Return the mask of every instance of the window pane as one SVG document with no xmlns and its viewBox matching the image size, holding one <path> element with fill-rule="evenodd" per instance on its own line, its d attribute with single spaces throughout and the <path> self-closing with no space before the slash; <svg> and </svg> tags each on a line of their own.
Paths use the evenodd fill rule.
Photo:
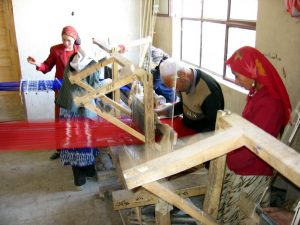
<svg viewBox="0 0 300 225">
<path fill-rule="evenodd" d="M 201 13 L 202 9 L 201 0 L 182 0 L 182 16 L 184 17 L 201 18 Z"/>
<path fill-rule="evenodd" d="M 257 4 L 258 4 L 257 0 L 231 0 L 231 13 L 230 18 L 232 19 L 251 20 L 256 21 L 257 17 Z"/>
<path fill-rule="evenodd" d="M 213 0 L 215 1 L 209 0 L 204 0 L 203 12 L 203 16 L 204 18 L 208 18 L 221 19 L 226 20 L 227 16 L 228 1 L 220 0 Z"/>
<path fill-rule="evenodd" d="M 227 59 L 238 49 L 241 47 L 246 46 L 250 46 L 255 47 L 255 41 L 256 31 L 252 30 L 241 29 L 237 28 L 229 28 L 228 39 L 228 48 Z M 232 74 L 230 69 L 226 68 L 226 75 L 225 77 L 229 79 L 233 79 L 234 81 L 234 75 Z"/>
<path fill-rule="evenodd" d="M 200 59 L 200 32 L 201 25 L 200 21 L 183 20 L 182 29 L 182 60 L 189 62 L 196 65 L 199 65 Z"/>
<path fill-rule="evenodd" d="M 214 72 L 215 72 L 220 75 L 223 75 L 224 56 L 225 34 L 226 28 L 224 24 L 218 24 L 206 22 L 204 24 L 203 22 L 202 46 L 202 50 L 201 67 L 205 68 Z"/>
</svg>

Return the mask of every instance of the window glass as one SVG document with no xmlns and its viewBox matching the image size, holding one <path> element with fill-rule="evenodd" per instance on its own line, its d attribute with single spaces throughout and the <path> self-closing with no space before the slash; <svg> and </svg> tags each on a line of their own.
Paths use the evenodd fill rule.
<svg viewBox="0 0 300 225">
<path fill-rule="evenodd" d="M 251 20 L 256 21 L 257 17 L 257 4 L 258 6 L 257 0 L 231 0 L 231 6 L 230 19 L 247 20 Z"/>
<path fill-rule="evenodd" d="M 247 45 L 248 46 L 255 47 L 255 39 L 256 33 L 254 30 L 250 30 L 237 28 L 229 28 L 228 37 L 228 46 L 227 59 L 239 48 Z M 230 69 L 226 68 L 226 74 L 225 78 L 233 80 L 235 79 L 234 75 L 232 74 Z"/>
<path fill-rule="evenodd" d="M 177 26 L 173 21 L 173 32 L 177 31 L 173 38 L 173 54 L 181 60 L 199 67 L 210 71 L 214 74 L 219 75 L 230 81 L 234 81 L 234 77 L 228 67 L 224 67 L 224 61 L 236 50 L 241 47 L 246 45 L 255 47 L 256 33 L 256 21 L 258 4 L 258 0 L 175 0 L 171 2 L 178 13 L 175 13 L 174 20 L 178 19 Z"/>
<path fill-rule="evenodd" d="M 201 0 L 182 0 L 182 17 L 197 18 L 201 18 L 201 13 L 202 9 Z"/>
<path fill-rule="evenodd" d="M 199 66 L 200 60 L 200 39 L 201 25 L 200 21 L 187 20 L 183 20 L 182 27 L 182 60 L 186 61 Z"/>
<path fill-rule="evenodd" d="M 220 0 L 204 0 L 203 13 L 203 17 L 206 18 L 210 18 L 226 20 L 227 19 L 227 15 L 228 1 Z M 244 0 L 242 0 L 243 3 Z"/>
<path fill-rule="evenodd" d="M 219 74 L 220 75 L 224 74 L 223 73 L 224 55 L 225 41 L 225 37 L 226 27 L 224 24 L 219 24 L 207 22 L 203 22 L 202 39 L 202 46 L 201 67 L 202 67 L 209 70 Z"/>
</svg>

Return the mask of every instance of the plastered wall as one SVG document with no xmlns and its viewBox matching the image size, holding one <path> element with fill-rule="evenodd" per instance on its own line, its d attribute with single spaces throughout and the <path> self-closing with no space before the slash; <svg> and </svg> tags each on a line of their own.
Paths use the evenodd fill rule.
<svg viewBox="0 0 300 225">
<path fill-rule="evenodd" d="M 50 80 L 54 78 L 55 69 L 45 75 L 43 73 L 36 71 L 35 67 L 27 63 L 26 59 L 29 55 L 33 56 L 39 61 L 44 61 L 49 54 L 50 46 L 61 43 L 61 31 L 64 26 L 71 25 L 76 28 L 81 38 L 83 47 L 92 47 L 92 37 L 102 41 L 108 41 L 112 44 L 122 44 L 140 38 L 140 0 L 91 0 L 87 1 L 75 0 L 25 0 L 12 0 L 13 6 L 16 35 L 19 53 L 21 69 L 21 75 L 23 79 L 35 80 L 39 80 L 43 79 Z M 54 118 L 54 96 L 52 91 L 43 93 L 39 92 L 34 92 L 24 95 L 24 100 L 26 108 L 28 120 L 45 119 L 49 119 Z M 133 61 L 138 59 L 138 53 L 128 53 L 128 57 Z"/>
<path fill-rule="evenodd" d="M 265 54 L 275 67 L 280 74 L 284 83 L 288 91 L 293 108 L 295 107 L 300 98 L 300 25 L 300 18 L 294 18 L 286 11 L 283 0 L 259 0 L 259 7 L 258 14 L 256 46 Z"/>
</svg>

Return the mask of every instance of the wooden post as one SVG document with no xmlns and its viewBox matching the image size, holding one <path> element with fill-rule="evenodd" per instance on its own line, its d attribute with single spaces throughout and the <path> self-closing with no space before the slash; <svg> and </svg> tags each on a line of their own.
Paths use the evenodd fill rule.
<svg viewBox="0 0 300 225">
<path fill-rule="evenodd" d="M 169 207 L 171 206 L 166 202 L 160 199 L 158 204 L 156 204 L 155 217 L 156 225 L 171 225 L 171 220 Z M 164 209 L 162 210 L 157 210 L 158 205 Z"/>
<path fill-rule="evenodd" d="M 113 82 L 119 80 L 119 66 L 117 62 L 115 60 L 112 64 L 112 78 Z M 113 100 L 118 103 L 120 103 L 120 89 L 118 89 L 113 92 Z M 119 111 L 116 111 L 115 109 L 115 113 L 116 117 L 119 117 L 120 115 Z M 116 50 L 111 51 L 114 53 Z"/>
<path fill-rule="evenodd" d="M 150 154 L 149 157 L 150 160 L 151 154 L 155 149 L 155 138 L 154 117 L 154 108 L 153 87 L 153 78 L 151 73 L 146 73 L 146 71 L 143 77 L 144 93 L 144 108 L 145 112 L 144 117 L 144 122 L 145 128 L 144 126 L 145 138 L 145 148 L 146 152 Z"/>
<path fill-rule="evenodd" d="M 226 155 L 217 158 L 210 161 L 209 171 L 208 176 L 208 186 L 207 191 L 205 195 L 203 209 L 206 213 L 210 214 L 213 218 L 217 219 L 218 212 L 223 181 L 226 162 Z M 218 124 L 218 123 L 219 122 L 222 115 L 223 116 L 227 114 L 223 111 L 219 111 L 217 115 L 216 130 L 217 132 L 220 128 Z"/>
<path fill-rule="evenodd" d="M 208 225 L 217 225 L 218 223 L 209 215 L 199 209 L 176 194 L 166 187 L 165 187 L 157 182 L 154 182 L 143 185 L 144 188 L 173 205 L 182 210 L 190 215 L 194 218 L 201 222 Z"/>
</svg>

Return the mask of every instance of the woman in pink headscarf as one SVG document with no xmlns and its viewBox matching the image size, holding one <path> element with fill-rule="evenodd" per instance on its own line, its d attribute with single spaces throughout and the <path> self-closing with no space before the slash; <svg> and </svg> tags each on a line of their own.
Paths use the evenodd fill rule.
<svg viewBox="0 0 300 225">
<path fill-rule="evenodd" d="M 49 72 L 56 66 L 55 78 L 59 79 L 63 79 L 64 71 L 69 60 L 70 56 L 78 52 L 79 46 L 81 42 L 80 38 L 77 32 L 73 26 L 67 26 L 62 29 L 61 38 L 62 36 L 62 43 L 51 47 L 50 49 L 50 53 L 47 59 L 42 63 L 38 62 L 34 57 L 28 56 L 27 60 L 29 64 L 35 65 L 37 70 L 45 74 Z M 55 119 L 58 120 L 59 118 L 59 108 L 56 104 L 55 109 Z M 51 155 L 50 159 L 55 159 L 59 158 L 59 151 L 58 151 Z M 56 91 L 55 96 L 59 93 Z"/>
<path fill-rule="evenodd" d="M 290 120 L 291 106 L 288 94 L 284 85 L 277 71 L 264 55 L 254 48 L 246 46 L 239 49 L 225 62 L 231 69 L 236 79 L 236 83 L 249 91 L 246 104 L 242 114 L 243 117 L 273 136 L 277 137 Z M 238 224 L 246 224 L 243 216 L 239 210 L 239 198 L 241 192 L 246 192 L 253 202 L 259 202 L 262 197 L 261 206 L 264 207 L 268 206 L 270 199 L 270 185 L 274 169 L 244 146 L 231 152 L 227 156 L 227 164 L 223 186 L 219 211 L 218 219 L 220 223 L 233 225 Z"/>
<path fill-rule="evenodd" d="M 37 70 L 43 72 L 44 74 L 47 73 L 52 70 L 53 67 L 56 66 L 56 70 L 55 75 L 56 78 L 61 79 L 63 78 L 64 71 L 67 64 L 70 56 L 77 52 L 80 44 L 80 39 L 77 32 L 74 27 L 70 26 L 67 26 L 63 28 L 62 33 L 62 43 L 51 47 L 50 49 L 50 53 L 48 57 L 43 63 L 39 63 L 34 57 L 28 56 L 27 61 L 31 64 L 35 65 Z"/>
</svg>

